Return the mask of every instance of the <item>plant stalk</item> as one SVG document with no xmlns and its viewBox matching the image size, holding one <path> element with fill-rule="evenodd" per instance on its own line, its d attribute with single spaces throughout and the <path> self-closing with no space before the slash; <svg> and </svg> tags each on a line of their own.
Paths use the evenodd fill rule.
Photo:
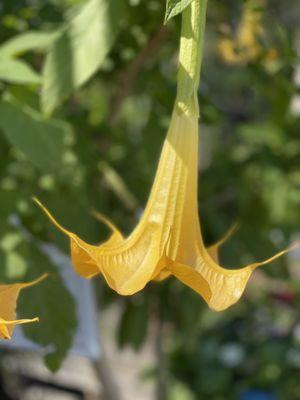
<svg viewBox="0 0 300 400">
<path fill-rule="evenodd" d="M 197 93 L 200 82 L 200 74 L 203 56 L 204 40 L 206 21 L 207 0 L 193 0 L 189 6 L 182 12 L 182 23 L 179 56 L 179 66 L 177 84 L 177 99 L 176 103 L 179 109 L 184 112 L 192 110 L 199 117 L 199 110 Z"/>
</svg>

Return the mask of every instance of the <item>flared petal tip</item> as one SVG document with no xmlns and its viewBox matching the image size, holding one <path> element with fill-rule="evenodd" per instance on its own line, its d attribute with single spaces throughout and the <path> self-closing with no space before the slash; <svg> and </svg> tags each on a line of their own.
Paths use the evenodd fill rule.
<svg viewBox="0 0 300 400">
<path fill-rule="evenodd" d="M 39 317 L 34 317 L 36 318 L 28 319 L 24 319 L 8 321 L 4 320 L 0 317 L 0 340 L 11 340 L 14 329 L 16 325 L 39 322 Z"/>
<path fill-rule="evenodd" d="M 28 285 L 33 286 L 31 285 L 35 285 L 47 279 L 50 275 L 49 273 L 45 273 L 41 275 L 41 276 L 34 280 L 28 283 Z"/>
</svg>

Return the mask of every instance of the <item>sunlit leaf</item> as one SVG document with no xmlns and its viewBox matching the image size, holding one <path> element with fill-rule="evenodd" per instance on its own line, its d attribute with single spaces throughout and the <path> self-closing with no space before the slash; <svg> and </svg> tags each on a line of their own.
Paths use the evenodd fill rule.
<svg viewBox="0 0 300 400">
<path fill-rule="evenodd" d="M 28 51 L 37 50 L 43 50 L 47 49 L 57 36 L 57 32 L 29 31 L 13 37 L 0 46 L 0 57 L 6 57 L 8 58 Z"/>
<path fill-rule="evenodd" d="M 11 83 L 26 84 L 38 84 L 41 82 L 41 78 L 39 74 L 32 69 L 29 65 L 22 61 L 13 59 L 1 59 L 0 64 L 0 80 Z"/>
<path fill-rule="evenodd" d="M 28 108 L 21 108 L 7 101 L 3 101 L 0 105 L 0 126 L 6 138 L 12 146 L 19 150 L 37 167 L 46 172 L 56 171 L 60 168 L 65 148 L 65 138 L 70 132 L 70 126 L 65 122 L 57 120 L 45 120 L 36 112 Z"/>
<path fill-rule="evenodd" d="M 120 20 L 124 11 L 123 0 L 90 0 L 81 8 L 74 13 L 62 31 L 60 36 L 54 43 L 47 55 L 43 75 L 42 108 L 45 113 L 49 114 L 65 99 L 71 94 L 73 90 L 84 83 L 96 72 L 107 55 L 113 44 L 116 36 L 117 31 L 120 26 Z"/>
</svg>

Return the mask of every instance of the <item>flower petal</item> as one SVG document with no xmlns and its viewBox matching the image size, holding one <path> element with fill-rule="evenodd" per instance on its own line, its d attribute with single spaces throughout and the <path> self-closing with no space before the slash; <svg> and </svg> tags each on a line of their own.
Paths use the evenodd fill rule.
<svg viewBox="0 0 300 400">
<path fill-rule="evenodd" d="M 85 278 L 89 279 L 101 273 L 97 265 L 87 252 L 82 247 L 78 245 L 78 240 L 76 241 L 71 238 L 71 254 L 72 262 L 74 266 L 77 273 L 81 276 Z M 123 236 L 116 226 L 112 222 L 112 221 L 97 211 L 93 210 L 91 212 L 94 217 L 99 221 L 103 223 L 112 231 L 112 235 L 110 236 L 108 240 L 101 244 L 102 248 L 105 246 L 112 246 L 117 245 L 124 241 Z M 48 214 L 48 215 L 54 223 L 53 217 Z M 40 203 L 38 202 L 39 206 L 40 206 L 46 211 Z"/>
<path fill-rule="evenodd" d="M 71 256 L 73 264 L 78 274 L 83 277 L 89 279 L 101 273 L 96 263 L 82 247 L 77 245 L 77 241 L 71 240 Z M 121 244 L 124 240 L 122 233 L 119 230 L 113 223 L 112 221 L 101 213 L 95 210 L 91 210 L 91 214 L 99 221 L 107 226 L 112 232 L 112 233 L 108 240 L 101 244 L 102 248 L 106 246 L 113 246 Z"/>
<path fill-rule="evenodd" d="M 270 263 L 288 252 L 294 248 L 294 247 L 279 252 L 266 260 L 249 265 L 240 269 L 232 270 L 222 268 L 212 260 L 207 252 L 207 257 L 199 256 L 199 262 L 196 268 L 177 263 L 171 262 L 167 267 L 174 276 L 201 295 L 208 304 L 210 308 L 216 311 L 222 311 L 229 307 L 238 301 L 244 292 L 246 285 L 252 273 L 256 268 Z M 207 286 L 204 285 L 203 280 L 205 281 Z"/>
<path fill-rule="evenodd" d="M 235 233 L 238 228 L 238 223 L 234 223 L 236 224 L 233 224 L 219 241 L 210 246 L 206 249 L 210 256 L 214 261 L 218 263 L 219 261 L 219 257 L 218 253 L 219 249 L 224 243 L 226 241 Z M 166 269 L 163 269 L 160 273 L 153 278 L 154 281 L 160 282 L 168 278 L 172 275 L 170 271 Z"/>
<path fill-rule="evenodd" d="M 24 319 L 8 321 L 1 318 L 0 319 L 0 339 L 11 339 L 11 336 L 13 332 L 15 325 L 30 323 L 37 322 L 39 321 L 39 318 L 28 319 Z"/>
<path fill-rule="evenodd" d="M 70 238 L 70 245 L 72 262 L 77 273 L 81 276 L 88 279 L 100 273 L 99 268 L 89 254 L 85 249 L 85 242 L 83 241 L 76 235 L 66 229 L 58 223 L 52 215 L 37 198 L 33 197 L 33 201 L 38 205 L 56 227 Z"/>
<path fill-rule="evenodd" d="M 5 339 L 10 339 L 15 325 L 20 324 L 38 321 L 38 318 L 17 320 L 15 319 L 16 315 L 16 305 L 19 294 L 22 289 L 32 286 L 37 284 L 46 278 L 48 274 L 45 274 L 40 277 L 32 282 L 24 283 L 20 283 L 4 285 L 0 285 L 0 338 Z"/>
<path fill-rule="evenodd" d="M 71 242 L 71 253 L 73 265 L 78 274 L 85 278 L 89 278 L 101 272 L 109 286 L 120 294 L 125 295 L 131 295 L 144 288 L 144 287 L 151 278 L 159 263 L 161 258 L 160 251 L 161 236 L 160 234 L 159 225 L 153 222 L 145 225 L 144 229 L 141 229 L 140 233 L 126 239 L 115 239 L 98 246 L 94 246 L 85 242 L 75 234 L 69 231 L 60 225 L 46 208 L 36 199 L 35 201 L 58 228 L 70 238 Z"/>
<path fill-rule="evenodd" d="M 171 272 L 166 269 L 164 269 L 152 279 L 155 281 L 160 282 L 167 279 L 168 278 L 172 275 Z"/>
<path fill-rule="evenodd" d="M 191 288 L 203 297 L 206 302 L 209 302 L 212 293 L 208 282 L 204 279 L 200 273 L 196 271 L 193 267 L 175 262 L 169 259 L 169 262 L 166 268 L 178 279 L 186 285 Z"/>
</svg>

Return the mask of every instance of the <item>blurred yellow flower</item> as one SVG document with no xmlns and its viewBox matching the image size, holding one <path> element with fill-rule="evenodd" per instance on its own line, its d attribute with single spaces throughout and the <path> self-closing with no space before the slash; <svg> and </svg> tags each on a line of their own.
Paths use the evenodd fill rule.
<svg viewBox="0 0 300 400">
<path fill-rule="evenodd" d="M 272 48 L 264 55 L 262 44 L 260 42 L 265 34 L 262 24 L 262 11 L 259 7 L 265 6 L 266 0 L 251 0 L 245 3 L 240 23 L 234 38 L 224 38 L 219 41 L 217 49 L 220 56 L 227 64 L 245 65 L 250 62 L 254 61 L 263 56 L 263 61 L 264 63 L 278 58 L 278 53 L 276 49 Z"/>
<path fill-rule="evenodd" d="M 16 320 L 16 305 L 19 294 L 21 290 L 27 287 L 35 285 L 45 279 L 47 275 L 45 274 L 39 278 L 31 282 L 26 283 L 4 284 L 0 285 L 0 339 L 11 339 L 12 334 L 15 326 L 19 324 L 23 324 L 38 321 L 38 318 L 28 319 L 24 319 Z"/>
</svg>

